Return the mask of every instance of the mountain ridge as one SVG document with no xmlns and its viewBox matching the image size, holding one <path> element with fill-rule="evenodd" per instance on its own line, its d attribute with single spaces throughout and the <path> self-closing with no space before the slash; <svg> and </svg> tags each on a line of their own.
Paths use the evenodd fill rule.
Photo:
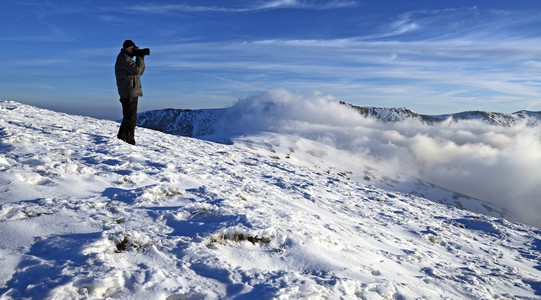
<svg viewBox="0 0 541 300">
<path fill-rule="evenodd" d="M 517 124 L 522 121 L 526 121 L 531 126 L 538 125 L 541 118 L 541 112 L 537 112 L 524 110 L 518 111 L 510 114 L 506 113 L 495 112 L 475 110 L 446 114 L 437 115 L 421 114 L 413 111 L 407 108 L 391 108 L 379 107 L 359 106 L 341 101 L 340 103 L 354 109 L 366 117 L 371 117 L 379 120 L 388 122 L 395 121 L 402 121 L 408 119 L 415 119 L 430 124 L 442 122 L 448 120 L 456 122 L 467 120 L 479 120 L 492 125 L 505 126 L 512 126 Z"/>
<path fill-rule="evenodd" d="M 406 108 L 393 108 L 366 106 L 360 106 L 349 103 L 340 100 L 339 103 L 354 110 L 364 117 L 374 119 L 383 122 L 398 122 L 408 120 L 418 121 L 430 125 L 441 123 L 447 121 L 455 122 L 473 120 L 478 120 L 490 125 L 510 127 L 524 122 L 528 126 L 533 127 L 541 124 L 541 111 L 535 111 L 521 110 L 510 114 L 504 113 L 474 110 L 448 114 L 435 115 L 421 114 Z M 142 112 L 138 114 L 138 126 L 156 130 L 171 134 L 189 137 L 196 137 L 214 134 L 216 122 L 233 117 L 229 115 L 232 108 L 203 109 L 187 109 L 165 108 L 167 109 L 154 110 Z"/>
</svg>

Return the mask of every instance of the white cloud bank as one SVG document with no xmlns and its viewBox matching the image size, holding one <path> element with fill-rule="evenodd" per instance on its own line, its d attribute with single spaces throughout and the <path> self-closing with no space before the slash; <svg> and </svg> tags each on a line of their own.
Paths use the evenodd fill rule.
<svg viewBox="0 0 541 300">
<path fill-rule="evenodd" d="M 332 97 L 317 94 L 309 97 L 282 90 L 274 90 L 240 100 L 231 109 L 233 124 L 221 125 L 222 130 L 228 132 L 267 131 L 291 134 L 318 141 L 368 158 L 385 167 L 393 167 L 400 171 L 452 190 L 466 194 L 498 205 L 512 212 L 519 221 L 540 226 L 541 198 L 541 135 L 539 128 L 529 128 L 524 125 L 519 125 L 509 128 L 489 125 L 479 121 L 447 122 L 437 125 L 427 125 L 412 121 L 406 121 L 394 123 L 384 123 L 362 117 L 359 113 L 340 104 Z"/>
</svg>

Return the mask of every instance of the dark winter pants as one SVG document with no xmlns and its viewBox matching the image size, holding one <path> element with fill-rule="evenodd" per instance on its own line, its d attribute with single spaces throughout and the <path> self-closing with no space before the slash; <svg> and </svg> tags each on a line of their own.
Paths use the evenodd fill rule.
<svg viewBox="0 0 541 300">
<path fill-rule="evenodd" d="M 120 102 L 122 103 L 122 107 L 123 117 L 117 137 L 122 140 L 130 144 L 136 145 L 135 144 L 134 134 L 137 121 L 137 111 L 138 97 L 134 97 L 130 98 L 120 98 Z"/>
</svg>

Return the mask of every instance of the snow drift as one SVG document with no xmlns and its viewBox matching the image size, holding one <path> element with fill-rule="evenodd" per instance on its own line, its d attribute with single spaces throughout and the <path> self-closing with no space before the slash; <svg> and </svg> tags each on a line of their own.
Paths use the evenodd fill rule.
<svg viewBox="0 0 541 300">
<path fill-rule="evenodd" d="M 57 113 L 13 102 L 0 101 L 0 298 L 61 299 L 326 299 L 533 298 L 541 296 L 541 231 L 533 227 L 434 203 L 416 195 L 389 191 L 357 180 L 346 170 L 324 163 L 331 158 L 358 161 L 345 151 L 293 135 L 270 133 L 237 136 L 225 135 L 232 142 L 224 144 L 170 135 L 142 128 L 137 130 L 137 147 L 115 139 L 118 123 Z M 333 124 L 338 129 L 343 121 L 336 119 Z M 332 137 L 346 148 L 346 141 Z M 316 134 L 304 127 L 306 134 Z"/>
</svg>

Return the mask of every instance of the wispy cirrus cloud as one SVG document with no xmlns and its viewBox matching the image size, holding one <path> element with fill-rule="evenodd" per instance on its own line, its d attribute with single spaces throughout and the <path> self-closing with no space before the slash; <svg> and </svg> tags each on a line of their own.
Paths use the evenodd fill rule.
<svg viewBox="0 0 541 300">
<path fill-rule="evenodd" d="M 343 1 L 339 0 L 331 1 L 311 1 L 289 0 L 276 0 L 265 3 L 266 2 L 253 6 L 253 10 L 270 9 L 290 8 L 307 9 L 335 9 L 340 8 L 357 6 L 359 2 L 355 1 Z"/>
<path fill-rule="evenodd" d="M 341 8 L 357 6 L 359 2 L 355 1 L 340 0 L 328 1 L 312 1 L 290 0 L 276 0 L 272 1 L 258 1 L 248 2 L 244 5 L 230 6 L 216 6 L 212 5 L 208 6 L 202 6 L 183 4 L 153 4 L 137 5 L 126 8 L 133 12 L 143 13 L 164 14 L 178 13 L 201 12 L 232 13 L 261 11 L 279 9 L 295 9 L 318 10 L 336 9 Z"/>
<path fill-rule="evenodd" d="M 41 18 L 34 22 L 38 25 L 35 27 L 40 29 L 32 33 L 16 34 L 0 34 L 0 41 L 13 42 L 57 42 L 61 43 L 72 42 L 76 40 L 74 35 L 59 27 L 50 22 L 46 21 Z"/>
<path fill-rule="evenodd" d="M 156 68 L 213 74 L 227 80 L 249 83 L 262 89 L 279 86 L 298 91 L 316 89 L 332 94 L 344 100 L 361 104 L 367 100 L 371 105 L 408 107 L 426 113 L 441 112 L 442 103 L 448 103 L 450 112 L 461 110 L 481 109 L 512 112 L 502 107 L 514 106 L 514 110 L 529 108 L 541 92 L 540 80 L 538 74 L 538 50 L 541 46 L 541 42 L 532 38 L 514 39 L 512 43 L 501 37 L 490 40 L 478 40 L 468 37 L 447 39 L 412 41 L 390 40 L 386 41 L 355 38 L 319 40 L 287 39 L 273 39 L 239 42 L 189 43 L 163 46 L 161 58 L 152 62 Z M 431 109 L 432 105 L 440 110 Z M 174 57 L 183 57 L 180 61 Z"/>
<path fill-rule="evenodd" d="M 457 7 L 439 1 L 427 9 L 422 5 L 398 2 L 391 8 L 382 2 L 355 0 L 242 0 L 133 1 L 127 8 L 102 0 L 68 3 L 61 5 L 54 1 L 29 0 L 11 4 L 11 11 L 0 10 L 1 20 L 11 29 L 0 34 L 0 41 L 6 42 L 10 60 L 0 67 L 0 78 L 4 83 L 32 74 L 34 80 L 58 86 L 66 85 L 62 74 L 87 79 L 83 74 L 92 73 L 102 87 L 113 75 L 110 71 L 111 62 L 125 38 L 135 39 L 136 43 L 152 49 L 145 78 L 149 97 L 157 97 L 153 109 L 165 106 L 175 106 L 174 101 L 185 99 L 187 94 L 197 100 L 191 108 L 197 108 L 204 101 L 216 103 L 205 107 L 222 106 L 220 102 L 268 89 L 281 87 L 300 92 L 320 91 L 360 105 L 407 107 L 422 113 L 455 112 L 459 110 L 482 109 L 506 112 L 522 109 L 541 110 L 541 78 L 539 74 L 541 40 L 538 28 L 541 24 L 539 9 L 527 9 L 518 4 L 493 6 L 488 2 L 481 6 Z M 36 60 L 28 59 L 27 45 L 38 50 Z M 128 34 L 125 27 L 137 19 L 137 30 Z M 46 72 L 54 76 L 41 76 Z"/>
</svg>

